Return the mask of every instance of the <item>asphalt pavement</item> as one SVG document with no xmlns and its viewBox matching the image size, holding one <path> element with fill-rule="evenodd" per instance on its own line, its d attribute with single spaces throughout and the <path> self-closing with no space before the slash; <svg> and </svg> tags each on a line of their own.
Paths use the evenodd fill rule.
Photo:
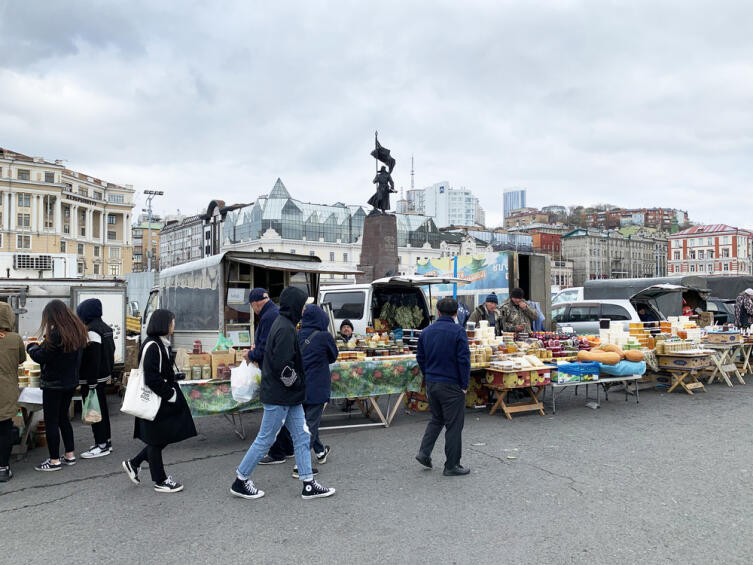
<svg viewBox="0 0 753 565">
<path fill-rule="evenodd" d="M 303 502 L 298 481 L 290 477 L 293 463 L 258 468 L 253 478 L 267 496 L 248 502 L 228 495 L 236 467 L 255 433 L 261 415 L 254 413 L 246 416 L 248 439 L 240 440 L 222 416 L 196 419 L 199 436 L 164 450 L 167 472 L 186 485 L 183 493 L 155 494 L 145 468 L 141 487 L 133 486 L 120 468 L 121 459 L 135 455 L 141 444 L 131 438 L 133 419 L 117 412 L 118 399 L 112 397 L 114 453 L 107 457 L 79 462 L 56 473 L 36 473 L 32 467 L 46 457 L 46 449 L 36 449 L 13 467 L 15 478 L 0 488 L 0 562 L 141 563 L 519 563 L 753 563 L 753 447 L 753 384 L 729 388 L 719 384 L 695 395 L 642 390 L 639 405 L 614 392 L 598 411 L 586 407 L 584 398 L 568 392 L 557 400 L 557 415 L 522 414 L 509 421 L 501 414 L 467 410 L 463 461 L 473 472 L 465 477 L 442 477 L 442 437 L 433 455 L 435 470 L 425 470 L 414 459 L 428 415 L 399 412 L 392 427 L 322 432 L 322 440 L 333 447 L 328 462 L 320 467 L 319 482 L 338 488 L 335 497 Z M 90 445 L 91 431 L 78 420 L 74 425 L 78 453 Z"/>
</svg>

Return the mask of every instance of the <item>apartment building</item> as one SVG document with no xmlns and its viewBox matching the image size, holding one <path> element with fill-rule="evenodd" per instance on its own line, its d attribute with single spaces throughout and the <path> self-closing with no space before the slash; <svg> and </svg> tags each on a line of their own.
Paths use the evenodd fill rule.
<svg viewBox="0 0 753 565">
<path fill-rule="evenodd" d="M 686 211 L 670 208 L 641 208 L 635 209 L 613 208 L 608 210 L 593 211 L 586 214 L 586 222 L 588 227 L 603 229 L 616 229 L 622 226 L 633 225 L 651 228 L 670 233 L 674 226 L 686 224 L 688 220 L 688 215 Z"/>
<path fill-rule="evenodd" d="M 35 268 L 22 270 L 49 272 L 53 268 L 45 258 L 53 254 L 68 256 L 75 255 L 75 275 L 94 277 L 120 277 L 131 271 L 132 254 L 130 229 L 134 191 L 130 185 L 122 186 L 65 168 L 61 160 L 49 162 L 40 157 L 32 157 L 0 147 L 0 252 L 22 257 L 16 264 L 32 264 Z M 11 276 L 39 276 L 15 271 Z M 69 265 L 65 267 L 67 273 L 74 272 Z"/>
<path fill-rule="evenodd" d="M 728 275 L 749 274 L 753 273 L 753 233 L 724 224 L 694 226 L 669 237 L 668 258 L 669 274 L 695 273 Z"/>
<path fill-rule="evenodd" d="M 160 221 L 152 221 L 151 223 L 147 220 L 140 218 L 141 221 L 132 226 L 133 253 L 132 272 L 140 272 L 149 270 L 150 263 L 149 259 L 151 254 L 151 269 L 159 271 L 160 231 L 164 224 Z"/>
</svg>

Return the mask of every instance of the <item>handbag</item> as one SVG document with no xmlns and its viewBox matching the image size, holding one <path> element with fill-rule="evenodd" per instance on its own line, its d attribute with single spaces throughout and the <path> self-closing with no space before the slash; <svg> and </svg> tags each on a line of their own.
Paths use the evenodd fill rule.
<svg viewBox="0 0 753 565">
<path fill-rule="evenodd" d="M 151 344 L 157 342 L 150 342 L 142 353 L 142 357 L 138 369 L 132 369 L 128 381 L 121 410 L 125 413 L 145 420 L 154 421 L 161 404 L 161 397 L 154 392 L 145 384 L 143 371 L 143 366 L 146 350 Z M 157 345 L 160 358 L 160 369 L 161 371 L 162 358 L 161 349 Z"/>
</svg>

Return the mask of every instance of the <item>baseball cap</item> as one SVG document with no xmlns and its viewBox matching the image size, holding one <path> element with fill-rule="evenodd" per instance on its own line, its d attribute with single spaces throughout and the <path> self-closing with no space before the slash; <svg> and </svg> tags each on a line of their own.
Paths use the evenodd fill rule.
<svg viewBox="0 0 753 565">
<path fill-rule="evenodd" d="M 269 298 L 267 289 L 261 288 L 262 287 L 258 287 L 251 290 L 249 294 L 249 303 L 250 303 L 262 300 L 266 298 Z"/>
</svg>

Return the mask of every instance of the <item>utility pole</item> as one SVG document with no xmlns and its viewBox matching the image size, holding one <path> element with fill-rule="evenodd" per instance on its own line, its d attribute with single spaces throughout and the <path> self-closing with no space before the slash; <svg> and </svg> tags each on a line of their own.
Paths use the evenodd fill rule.
<svg viewBox="0 0 753 565">
<path fill-rule="evenodd" d="M 144 194 L 147 194 L 146 203 L 147 207 L 146 209 L 148 216 L 148 232 L 147 265 L 147 271 L 151 272 L 152 256 L 151 225 L 152 221 L 152 201 L 154 197 L 164 195 L 163 191 L 144 190 Z"/>
</svg>

